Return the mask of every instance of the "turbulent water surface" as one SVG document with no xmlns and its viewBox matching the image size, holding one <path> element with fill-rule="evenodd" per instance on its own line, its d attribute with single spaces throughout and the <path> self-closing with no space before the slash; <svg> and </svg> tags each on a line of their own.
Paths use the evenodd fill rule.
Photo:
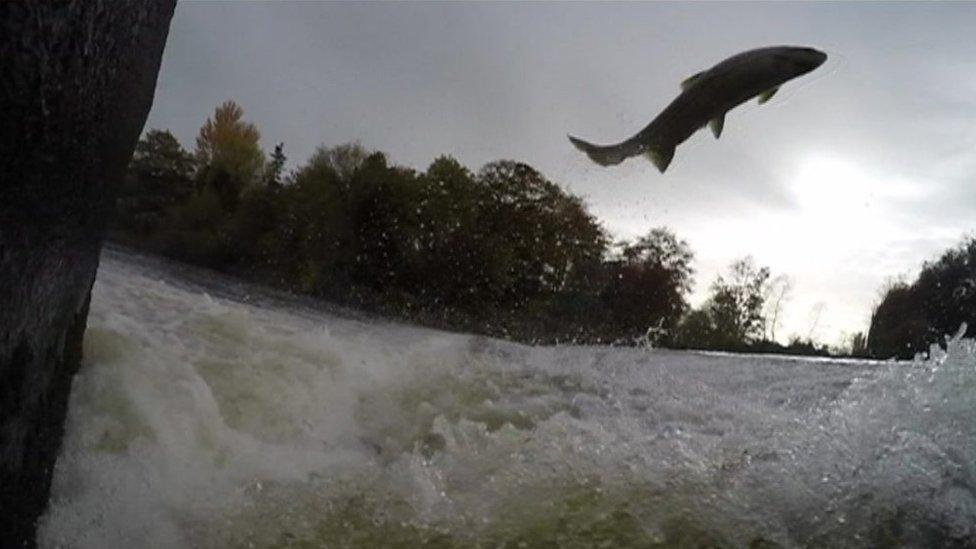
<svg viewBox="0 0 976 549">
<path fill-rule="evenodd" d="M 75 380 L 63 452 L 57 465 L 52 503 L 38 537 L 44 547 L 775 547 L 976 546 L 976 349 L 970 341 L 951 341 L 949 351 L 915 363 L 848 362 L 577 346 L 529 347 L 486 338 L 404 326 L 284 298 L 195 270 L 113 251 L 105 253 L 94 292 L 83 368 Z"/>
</svg>

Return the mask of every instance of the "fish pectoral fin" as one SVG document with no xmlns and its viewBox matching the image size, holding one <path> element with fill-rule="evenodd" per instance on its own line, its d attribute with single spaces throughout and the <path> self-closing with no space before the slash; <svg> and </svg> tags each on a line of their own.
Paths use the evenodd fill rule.
<svg viewBox="0 0 976 549">
<path fill-rule="evenodd" d="M 722 132 L 724 125 L 725 112 L 710 120 L 708 124 L 715 138 L 718 139 Z"/>
<path fill-rule="evenodd" d="M 681 82 L 680 86 L 682 90 L 686 90 L 696 82 L 702 75 L 705 71 L 701 71 L 687 78 Z"/>
<path fill-rule="evenodd" d="M 763 104 L 775 95 L 779 88 L 778 87 L 774 87 L 760 94 L 759 95 L 758 103 Z"/>
<path fill-rule="evenodd" d="M 671 162 L 674 155 L 675 150 L 672 146 L 671 148 L 654 148 L 647 151 L 645 155 L 657 168 L 662 173 L 664 173 Z"/>
</svg>

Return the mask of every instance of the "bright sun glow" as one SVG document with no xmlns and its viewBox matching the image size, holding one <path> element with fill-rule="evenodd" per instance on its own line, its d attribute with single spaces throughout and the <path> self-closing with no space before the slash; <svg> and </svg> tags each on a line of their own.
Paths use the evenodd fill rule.
<svg viewBox="0 0 976 549">
<path fill-rule="evenodd" d="M 837 157 L 809 157 L 801 163 L 791 186 L 800 207 L 810 213 L 831 213 L 838 216 L 862 210 L 870 206 L 881 183 L 850 162 Z"/>
<path fill-rule="evenodd" d="M 778 273 L 790 275 L 794 283 L 794 293 L 783 319 L 780 334 L 822 335 L 865 330 L 865 315 L 875 297 L 874 292 L 862 290 L 877 284 L 890 269 L 862 260 L 893 242 L 908 241 L 917 236 L 918 228 L 902 225 L 893 215 L 899 202 L 918 200 L 923 188 L 919 183 L 889 174 L 841 155 L 822 153 L 804 157 L 782 174 L 783 185 L 791 195 L 792 204 L 775 210 L 768 209 L 722 219 L 709 218 L 694 237 L 703 257 L 718 258 L 710 265 L 701 264 L 702 279 L 709 280 L 735 258 L 749 253 Z M 824 291 L 823 279 L 850 289 L 844 301 L 838 301 Z M 820 303 L 828 304 L 816 324 L 818 332 L 813 333 L 811 316 Z M 708 293 L 708 284 L 699 284 L 695 298 L 702 301 Z"/>
</svg>

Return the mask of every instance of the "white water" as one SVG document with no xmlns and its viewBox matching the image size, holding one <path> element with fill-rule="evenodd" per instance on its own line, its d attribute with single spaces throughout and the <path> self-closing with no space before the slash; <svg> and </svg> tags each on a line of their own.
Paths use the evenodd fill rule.
<svg viewBox="0 0 976 549">
<path fill-rule="evenodd" d="M 576 346 L 528 347 L 485 338 L 409 327 L 311 307 L 200 272 L 117 252 L 106 252 L 95 287 L 83 368 L 75 379 L 63 451 L 56 470 L 52 501 L 38 537 L 43 547 L 348 547 L 395 546 L 569 547 L 670 546 L 775 547 L 976 546 L 976 348 L 971 341 L 951 342 L 948 355 L 917 363 L 844 362 Z"/>
</svg>

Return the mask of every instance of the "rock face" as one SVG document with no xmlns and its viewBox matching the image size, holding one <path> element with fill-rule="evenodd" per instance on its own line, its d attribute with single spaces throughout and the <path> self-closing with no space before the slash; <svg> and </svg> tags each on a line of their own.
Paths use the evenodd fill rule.
<svg viewBox="0 0 976 549">
<path fill-rule="evenodd" d="M 35 522 L 46 506 L 53 467 L 59 450 L 71 381 L 79 365 L 89 300 L 111 198 L 120 181 L 149 111 L 175 0 L 68 0 L 0 2 L 0 547 L 34 546 Z"/>
</svg>

